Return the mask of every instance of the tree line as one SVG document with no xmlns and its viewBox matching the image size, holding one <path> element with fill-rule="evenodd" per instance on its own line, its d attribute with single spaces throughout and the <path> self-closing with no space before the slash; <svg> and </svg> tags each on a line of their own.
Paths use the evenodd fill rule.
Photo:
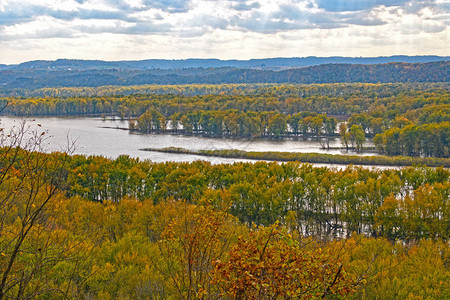
<svg viewBox="0 0 450 300">
<path fill-rule="evenodd" d="M 404 114 L 408 111 L 421 112 L 416 110 L 434 105 L 447 104 L 448 95 L 448 89 L 446 85 L 376 84 L 326 84 L 316 85 L 195 85 L 173 86 L 148 86 L 148 92 L 132 92 L 128 95 L 121 90 L 128 87 L 104 87 L 105 90 L 113 89 L 115 95 L 108 95 L 108 91 L 101 95 L 82 96 L 74 95 L 67 95 L 57 90 L 54 95 L 46 95 L 39 97 L 5 97 L 1 99 L 3 106 L 8 103 L 4 113 L 15 115 L 56 116 L 96 114 L 114 114 L 124 118 L 138 117 L 149 109 L 154 109 L 167 116 L 175 113 L 196 110 L 220 110 L 237 109 L 244 112 L 249 111 L 276 111 L 282 113 L 294 114 L 304 111 L 308 111 L 333 115 L 350 115 L 368 112 L 373 118 L 384 117 L 390 122 L 398 115 Z M 390 124 L 381 124 L 385 126 Z"/>
<path fill-rule="evenodd" d="M 181 163 L 168 162 L 159 164 L 123 156 L 113 160 L 98 156 L 85 156 L 75 155 L 67 158 L 63 181 L 67 183 L 64 193 L 69 197 L 78 196 L 97 202 L 111 201 L 118 202 L 127 197 L 141 200 L 150 199 L 156 204 L 170 199 L 186 201 L 193 204 L 201 204 L 205 199 L 218 206 L 223 205 L 223 201 L 230 201 L 230 212 L 245 224 L 269 225 L 278 220 L 282 221 L 290 214 L 296 214 L 295 222 L 303 234 L 331 236 L 341 236 L 355 231 L 375 236 L 386 236 L 390 238 L 415 239 L 425 237 L 441 237 L 448 238 L 448 216 L 449 171 L 442 168 L 412 167 L 398 170 L 372 170 L 350 166 L 342 170 L 337 170 L 324 167 L 316 168 L 310 165 L 291 162 L 282 164 L 265 162 L 213 165 L 207 162 Z M 385 217 L 385 199 L 391 199 L 399 206 Z M 59 154 L 52 154 L 57 160 Z M 419 210 L 420 217 L 416 218 Z M 394 224 L 388 223 L 397 220 Z"/>
<path fill-rule="evenodd" d="M 136 119 L 129 121 L 129 129 L 146 133 L 166 131 L 200 134 L 205 134 L 214 136 L 247 137 L 258 137 L 267 136 L 277 138 L 287 136 L 309 136 L 318 137 L 323 136 L 332 137 L 335 135 L 337 120 L 332 117 L 328 117 L 324 114 L 319 114 L 312 112 L 303 112 L 287 116 L 284 114 L 271 111 L 256 112 L 252 111 L 243 112 L 235 109 L 223 111 L 204 111 L 200 110 L 183 113 L 175 113 L 167 118 L 162 114 L 155 110 L 149 110 Z"/>
<path fill-rule="evenodd" d="M 355 96 L 382 97 L 389 95 L 415 91 L 435 91 L 445 89 L 449 84 L 444 82 L 430 83 L 416 83 L 379 83 L 375 84 L 363 83 L 343 83 L 321 84 L 281 84 L 269 83 L 247 84 L 196 84 L 174 85 L 157 85 L 151 84 L 126 86 L 120 85 L 113 85 L 94 87 L 61 87 L 33 89 L 18 89 L 6 90 L 0 86 L 0 97 L 7 97 L 43 98 L 60 97 L 84 97 L 103 96 L 150 94 L 172 94 L 190 96 L 207 95 L 211 94 L 232 95 L 242 95 L 271 94 L 281 96 L 310 96 L 314 94 L 319 94 L 325 96 L 346 96 L 351 95 Z"/>
</svg>

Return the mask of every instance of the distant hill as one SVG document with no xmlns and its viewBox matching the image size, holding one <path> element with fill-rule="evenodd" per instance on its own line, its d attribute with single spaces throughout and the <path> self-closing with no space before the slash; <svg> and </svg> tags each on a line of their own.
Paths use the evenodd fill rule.
<svg viewBox="0 0 450 300">
<path fill-rule="evenodd" d="M 112 61 L 59 59 L 55 61 L 36 60 L 14 65 L 0 65 L 0 70 L 25 70 L 29 69 L 38 70 L 75 70 L 108 69 L 142 70 L 149 69 L 172 69 L 195 68 L 220 68 L 225 67 L 251 69 L 279 70 L 291 68 L 296 68 L 320 65 L 325 64 L 382 64 L 394 62 L 413 63 L 424 63 L 440 61 L 449 61 L 450 57 L 430 56 L 400 56 L 378 57 L 337 57 L 316 57 L 276 58 L 241 60 L 198 59 L 171 60 L 155 59 L 135 61 Z"/>
<path fill-rule="evenodd" d="M 106 68 L 90 69 L 65 69 L 61 68 L 43 69 L 40 64 L 29 64 L 27 69 L 9 69 L 0 71 L 0 89 L 6 90 L 17 89 L 35 89 L 47 87 L 94 87 L 108 85 L 172 84 L 190 84 L 194 83 L 203 84 L 238 83 L 297 83 L 301 84 L 318 83 L 356 82 L 373 83 L 406 82 L 449 82 L 449 69 L 450 61 L 441 61 L 426 63 L 393 63 L 365 65 L 361 64 L 328 64 L 297 68 L 291 68 L 279 71 L 251 68 L 222 67 L 218 68 L 153 69 L 110 69 Z"/>
</svg>

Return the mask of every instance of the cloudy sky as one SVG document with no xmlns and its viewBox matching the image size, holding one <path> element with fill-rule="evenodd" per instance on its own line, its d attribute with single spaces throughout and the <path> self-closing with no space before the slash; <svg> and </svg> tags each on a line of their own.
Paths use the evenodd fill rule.
<svg viewBox="0 0 450 300">
<path fill-rule="evenodd" d="M 116 60 L 132 60 L 158 58 L 173 59 L 197 58 L 242 59 L 276 57 L 333 56 L 384 56 L 400 54 L 409 55 L 450 55 L 450 0 L 221 0 L 0 0 L 0 63 L 10 64 L 37 59 L 51 60 L 61 58 Z"/>
</svg>

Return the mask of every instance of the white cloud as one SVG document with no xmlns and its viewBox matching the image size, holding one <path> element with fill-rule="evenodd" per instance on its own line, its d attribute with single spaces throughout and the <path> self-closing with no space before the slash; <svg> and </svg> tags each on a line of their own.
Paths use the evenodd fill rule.
<svg viewBox="0 0 450 300">
<path fill-rule="evenodd" d="M 442 45 L 449 44 L 448 26 L 450 22 L 450 1 L 412 0 L 373 0 L 369 1 L 317 0 L 153 0 L 0 0 L 0 45 L 2 52 L 0 63 L 14 63 L 30 59 L 71 58 L 123 59 L 210 57 L 223 58 L 247 58 L 285 56 L 331 55 L 370 56 L 400 54 L 429 54 L 448 55 L 448 49 Z"/>
</svg>

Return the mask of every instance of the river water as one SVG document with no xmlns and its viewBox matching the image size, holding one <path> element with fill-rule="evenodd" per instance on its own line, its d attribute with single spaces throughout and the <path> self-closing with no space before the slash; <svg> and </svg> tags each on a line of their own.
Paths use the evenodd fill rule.
<svg viewBox="0 0 450 300">
<path fill-rule="evenodd" d="M 145 134 L 127 131 L 128 122 L 117 119 L 87 118 L 30 118 L 25 120 L 27 124 L 38 130 L 46 132 L 48 137 L 44 146 L 46 151 L 63 151 L 67 148 L 68 140 L 75 143 L 74 154 L 93 155 L 100 155 L 111 158 L 115 158 L 122 154 L 158 162 L 177 161 L 191 162 L 197 160 L 205 160 L 215 163 L 229 163 L 250 160 L 209 157 L 194 155 L 141 151 L 142 148 L 154 148 L 177 147 L 193 150 L 199 150 L 236 149 L 248 151 L 270 151 L 335 154 L 349 154 L 354 155 L 358 153 L 338 149 L 328 150 L 322 149 L 318 141 L 300 139 L 296 140 L 292 139 L 275 140 L 263 139 L 225 139 L 165 134 Z M 0 126 L 7 131 L 14 126 L 19 126 L 24 119 L 15 117 L 3 116 L 0 122 Z M 339 138 L 330 142 L 330 147 L 341 147 Z M 360 155 L 374 155 L 370 153 L 361 153 Z"/>
</svg>

